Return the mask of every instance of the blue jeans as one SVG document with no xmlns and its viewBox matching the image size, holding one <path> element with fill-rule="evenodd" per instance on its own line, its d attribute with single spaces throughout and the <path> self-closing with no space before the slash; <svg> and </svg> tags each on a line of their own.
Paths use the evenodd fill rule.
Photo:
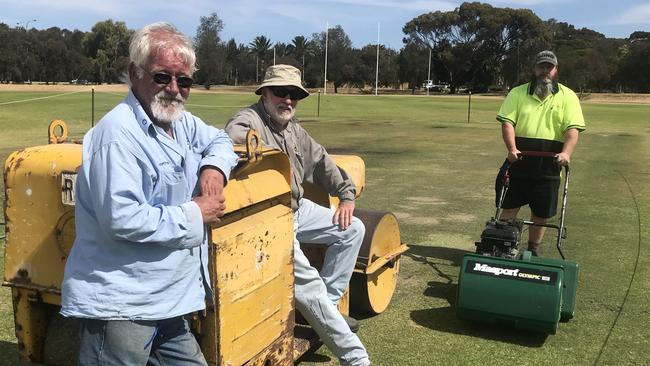
<svg viewBox="0 0 650 366">
<path fill-rule="evenodd" d="M 301 199 L 294 217 L 294 227 L 295 231 L 294 246 L 295 299 L 297 308 L 320 337 L 323 342 L 344 366 L 365 366 L 370 364 L 367 352 L 357 335 L 351 332 L 346 322 L 338 310 L 336 305 L 347 287 L 353 271 L 365 231 L 364 225 L 358 218 L 354 218 L 350 226 L 345 230 L 340 230 L 337 225 L 332 225 L 333 210 L 320 206 L 306 199 Z M 326 245 L 328 246 L 321 274 L 312 266 L 300 248 L 299 241 Z"/>
<path fill-rule="evenodd" d="M 93 366 L 100 365 L 104 366 L 143 365 L 161 366 L 168 365 L 188 365 L 207 366 L 207 363 L 185 317 L 181 316 L 163 320 L 112 320 L 80 319 L 80 343 L 79 366 Z"/>
</svg>

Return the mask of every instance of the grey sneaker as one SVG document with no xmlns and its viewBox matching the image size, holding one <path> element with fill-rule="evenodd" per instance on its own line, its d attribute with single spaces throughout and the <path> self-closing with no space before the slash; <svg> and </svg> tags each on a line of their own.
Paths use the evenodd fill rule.
<svg viewBox="0 0 650 366">
<path fill-rule="evenodd" d="M 359 329 L 359 322 L 355 319 L 351 317 L 344 314 L 342 314 L 343 317 L 350 329 L 353 333 L 357 333 Z"/>
</svg>

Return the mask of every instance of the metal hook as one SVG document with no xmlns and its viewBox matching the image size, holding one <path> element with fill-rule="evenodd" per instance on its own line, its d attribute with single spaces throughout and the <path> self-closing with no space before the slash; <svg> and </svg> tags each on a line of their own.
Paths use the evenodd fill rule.
<svg viewBox="0 0 650 366">
<path fill-rule="evenodd" d="M 68 131 L 66 123 L 62 120 L 52 120 L 49 126 L 48 131 L 48 139 L 50 144 L 55 144 L 64 143 L 66 140 L 68 135 Z M 57 127 L 59 127 L 61 134 L 57 136 Z"/>
</svg>

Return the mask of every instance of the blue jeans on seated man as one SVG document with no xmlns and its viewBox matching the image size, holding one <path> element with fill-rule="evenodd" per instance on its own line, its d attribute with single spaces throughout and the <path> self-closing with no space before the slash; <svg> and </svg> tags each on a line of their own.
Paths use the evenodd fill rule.
<svg viewBox="0 0 650 366">
<path fill-rule="evenodd" d="M 80 343 L 79 366 L 101 365 L 106 366 L 141 365 L 161 366 L 168 365 L 186 365 L 207 366 L 207 363 L 193 334 L 191 333 L 187 319 L 183 316 L 162 320 L 112 320 L 80 319 Z"/>
<path fill-rule="evenodd" d="M 346 230 L 342 230 L 336 225 L 332 224 L 334 210 L 326 208 L 306 199 L 300 199 L 298 209 L 294 214 L 294 263 L 296 307 L 320 337 L 323 342 L 344 366 L 365 366 L 370 364 L 367 352 L 357 335 L 353 333 L 336 307 L 350 280 L 365 231 L 363 223 L 357 218 L 353 218 L 351 225 Z M 312 266 L 300 248 L 299 242 L 328 245 L 323 266 L 320 273 Z"/>
</svg>

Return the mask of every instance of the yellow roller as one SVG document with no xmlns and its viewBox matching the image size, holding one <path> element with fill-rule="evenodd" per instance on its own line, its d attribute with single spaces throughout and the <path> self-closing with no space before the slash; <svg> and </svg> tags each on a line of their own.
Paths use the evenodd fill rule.
<svg viewBox="0 0 650 366">
<path fill-rule="evenodd" d="M 351 305 L 354 310 L 378 314 L 384 311 L 389 305 L 396 286 L 401 254 L 408 250 L 407 246 L 401 243 L 399 227 L 396 217 L 391 212 L 380 212 L 355 209 L 355 216 L 361 219 L 367 229 L 357 260 L 357 264 L 350 285 L 350 297 Z"/>
</svg>

